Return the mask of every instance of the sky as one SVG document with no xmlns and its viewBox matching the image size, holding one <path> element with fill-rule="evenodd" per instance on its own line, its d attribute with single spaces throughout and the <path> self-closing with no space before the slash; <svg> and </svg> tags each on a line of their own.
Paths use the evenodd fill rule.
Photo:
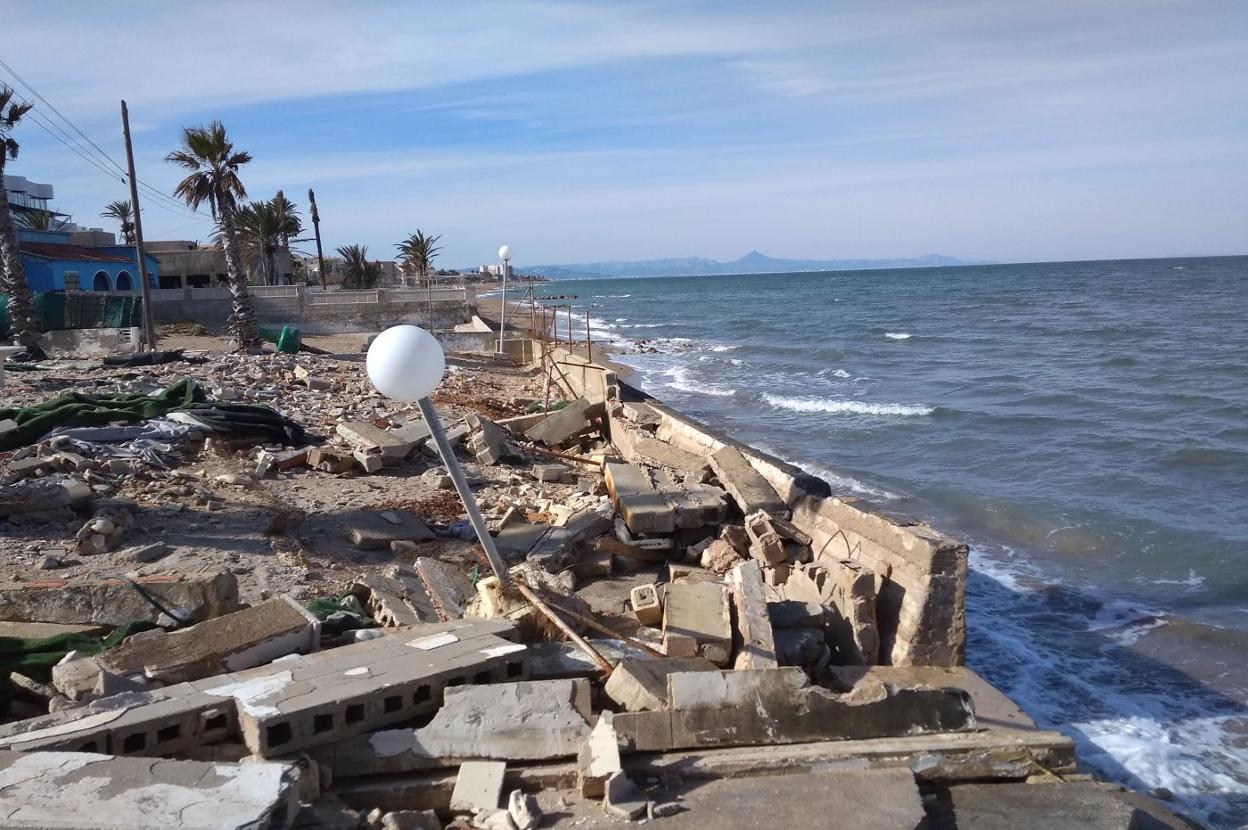
<svg viewBox="0 0 1248 830">
<path fill-rule="evenodd" d="M 457 267 L 495 261 L 499 244 L 510 244 L 516 265 L 699 256 L 731 260 L 755 248 L 777 258 L 886 258 L 938 253 L 972 260 L 1027 261 L 1248 253 L 1248 2 L 1160 2 L 1153 0 L 1063 0 L 1059 2 L 457 2 L 248 3 L 68 2 L 5 4 L 1 79 L 31 98 L 13 72 L 41 94 L 36 116 L 62 125 L 49 103 L 122 166 L 119 99 L 129 102 L 139 180 L 168 195 L 181 177 L 162 157 L 176 147 L 180 128 L 220 119 L 239 148 L 255 156 L 242 173 L 250 198 L 270 198 L 279 187 L 305 208 L 308 187 L 316 190 L 325 247 L 365 243 L 372 257 L 393 258 L 395 243 L 417 229 L 442 235 L 441 265 Z M 55 185 L 55 206 L 85 225 L 113 227 L 97 215 L 109 201 L 129 197 L 125 184 L 76 155 L 29 117 L 16 134 L 23 150 L 8 172 Z M 209 239 L 209 218 L 150 197 L 142 211 L 147 239 Z"/>
</svg>

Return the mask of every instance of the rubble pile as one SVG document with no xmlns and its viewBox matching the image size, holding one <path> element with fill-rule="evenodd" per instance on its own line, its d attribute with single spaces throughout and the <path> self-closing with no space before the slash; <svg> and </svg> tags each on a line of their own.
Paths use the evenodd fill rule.
<svg viewBox="0 0 1248 830">
<path fill-rule="evenodd" d="M 890 666 L 876 607 L 890 575 L 817 549 L 785 500 L 732 445 L 699 456 L 661 439 L 658 418 L 645 404 L 572 400 L 531 413 L 543 387 L 533 371 L 452 371 L 434 399 L 507 570 L 492 573 L 419 414 L 375 395 L 357 361 L 332 357 L 210 354 L 201 362 L 113 368 L 55 363 L 23 377 L 19 407 L 71 386 L 91 394 L 153 392 L 190 376 L 216 401 L 263 403 L 299 423 L 307 441 L 280 442 L 220 432 L 194 419 L 158 417 L 105 436 L 72 427 L 0 456 L 0 549 L 13 575 L 0 588 L 0 643 L 9 643 L 7 715 L 0 729 L 0 779 L 0 808 L 13 826 L 132 827 L 472 828 L 524 830 L 563 822 L 674 820 L 701 810 L 696 782 L 797 769 L 825 777 L 840 764 L 912 812 L 958 782 L 1072 773 L 1073 744 L 1036 728 L 1001 695 L 963 667 Z"/>
</svg>

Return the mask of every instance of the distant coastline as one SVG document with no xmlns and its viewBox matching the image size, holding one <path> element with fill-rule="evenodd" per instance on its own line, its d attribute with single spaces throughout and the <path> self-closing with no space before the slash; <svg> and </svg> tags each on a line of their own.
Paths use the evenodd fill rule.
<svg viewBox="0 0 1248 830">
<path fill-rule="evenodd" d="M 691 276 L 814 272 L 823 271 L 942 267 L 990 263 L 968 261 L 938 254 L 931 254 L 909 258 L 859 259 L 793 259 L 770 257 L 755 250 L 734 261 L 720 261 L 701 257 L 671 258 L 631 261 L 611 261 L 563 264 L 529 265 L 524 270 L 554 279 L 569 279 L 603 277 Z"/>
</svg>

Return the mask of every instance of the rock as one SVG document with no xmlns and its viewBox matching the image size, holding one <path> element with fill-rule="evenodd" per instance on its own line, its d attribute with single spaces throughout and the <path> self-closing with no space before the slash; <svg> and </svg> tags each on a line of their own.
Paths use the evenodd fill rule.
<svg viewBox="0 0 1248 830">
<path fill-rule="evenodd" d="M 72 701 L 77 701 L 89 693 L 94 693 L 102 669 L 97 658 L 88 656 L 78 651 L 70 651 L 56 664 L 52 667 L 51 677 L 53 687 L 62 695 Z"/>
<path fill-rule="evenodd" d="M 621 770 L 609 776 L 606 784 L 603 804 L 608 814 L 630 820 L 641 819 L 647 815 L 649 801 L 633 781 L 626 776 Z"/>
<path fill-rule="evenodd" d="M 743 560 L 732 545 L 722 539 L 713 539 L 700 554 L 700 563 L 703 568 L 719 574 L 726 573 Z"/>
<path fill-rule="evenodd" d="M 156 561 L 168 555 L 172 549 L 169 545 L 163 542 L 157 542 L 150 544 L 129 549 L 126 553 L 127 558 L 137 563 L 148 563 Z"/>
<path fill-rule="evenodd" d="M 381 825 L 382 830 L 443 830 L 443 825 L 434 810 L 402 810 L 389 812 L 382 816 Z"/>
<path fill-rule="evenodd" d="M 472 818 L 472 826 L 481 830 L 517 830 L 508 810 L 483 811 Z"/>
<path fill-rule="evenodd" d="M 65 567 L 65 563 L 60 558 L 48 555 L 41 557 L 36 566 L 39 570 L 53 570 Z"/>
<path fill-rule="evenodd" d="M 508 812 L 516 830 L 535 830 L 543 817 L 543 813 L 535 797 L 520 790 L 513 790 L 510 794 L 508 804 Z"/>
<path fill-rule="evenodd" d="M 254 485 L 255 481 L 249 476 L 236 473 L 226 473 L 215 477 L 214 482 L 231 486 L 248 487 Z"/>
</svg>

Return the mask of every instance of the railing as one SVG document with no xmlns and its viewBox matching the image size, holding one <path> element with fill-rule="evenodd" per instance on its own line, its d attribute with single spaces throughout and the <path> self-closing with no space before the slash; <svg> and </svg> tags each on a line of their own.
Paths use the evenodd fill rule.
<svg viewBox="0 0 1248 830">
<path fill-rule="evenodd" d="M 313 306 L 363 304 L 400 304 L 411 303 L 474 302 L 476 293 L 470 288 L 409 289 L 334 290 L 326 291 L 304 290 L 296 286 L 249 286 L 248 291 L 254 299 L 295 299 L 301 297 L 306 305 Z M 187 288 L 151 289 L 152 303 L 230 299 L 230 291 L 225 287 Z"/>
</svg>

